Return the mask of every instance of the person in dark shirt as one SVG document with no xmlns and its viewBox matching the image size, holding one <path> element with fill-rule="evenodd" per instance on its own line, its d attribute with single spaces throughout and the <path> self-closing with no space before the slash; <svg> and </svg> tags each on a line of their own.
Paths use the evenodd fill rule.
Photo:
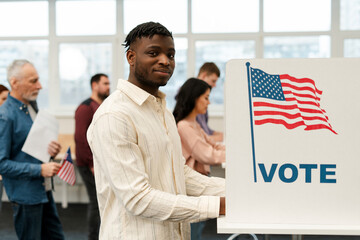
<svg viewBox="0 0 360 240">
<path fill-rule="evenodd" d="M 90 82 L 92 91 L 91 97 L 82 102 L 77 109 L 75 113 L 75 133 L 76 155 L 76 161 L 78 169 L 86 188 L 89 200 L 87 219 L 88 223 L 88 240 L 98 239 L 100 223 L 100 218 L 96 194 L 92 153 L 86 138 L 86 133 L 95 112 L 102 102 L 109 96 L 110 84 L 108 76 L 102 73 L 98 73 L 92 77 Z"/>
</svg>

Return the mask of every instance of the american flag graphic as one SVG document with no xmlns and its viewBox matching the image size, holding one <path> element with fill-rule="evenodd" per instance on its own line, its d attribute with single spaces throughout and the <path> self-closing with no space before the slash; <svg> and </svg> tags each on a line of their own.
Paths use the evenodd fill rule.
<svg viewBox="0 0 360 240">
<path fill-rule="evenodd" d="M 253 68 L 250 67 L 251 87 L 251 95 L 253 104 L 254 120 L 255 125 L 261 125 L 269 123 L 276 124 L 280 124 L 284 126 L 288 129 L 293 129 L 301 126 L 305 126 L 305 130 L 327 129 L 336 134 L 324 109 L 320 108 L 320 98 L 323 92 L 316 88 L 314 80 L 307 78 L 302 78 L 298 79 L 287 74 L 277 75 L 268 74 L 259 69 Z"/>
<path fill-rule="evenodd" d="M 68 183 L 68 184 L 73 185 L 75 184 L 76 180 L 75 171 L 73 163 L 71 156 L 70 147 L 69 147 L 62 161 L 61 166 L 57 174 L 59 177 L 60 178 Z"/>
</svg>

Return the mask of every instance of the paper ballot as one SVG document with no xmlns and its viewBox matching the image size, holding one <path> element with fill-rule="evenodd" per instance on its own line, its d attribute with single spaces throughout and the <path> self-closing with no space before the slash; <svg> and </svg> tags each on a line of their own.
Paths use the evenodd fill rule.
<svg viewBox="0 0 360 240">
<path fill-rule="evenodd" d="M 58 122 L 55 117 L 50 114 L 44 110 L 40 110 L 37 115 L 23 146 L 22 151 L 32 156 L 37 159 L 41 160 L 43 162 L 48 162 L 50 158 L 50 154 L 48 152 L 48 146 L 51 141 L 57 141 L 58 137 L 59 126 Z"/>
</svg>

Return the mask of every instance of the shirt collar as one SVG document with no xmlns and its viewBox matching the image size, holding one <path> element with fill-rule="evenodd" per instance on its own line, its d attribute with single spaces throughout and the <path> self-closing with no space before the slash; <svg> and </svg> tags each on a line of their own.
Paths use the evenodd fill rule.
<svg viewBox="0 0 360 240">
<path fill-rule="evenodd" d="M 25 112 L 27 114 L 29 113 L 28 106 L 28 105 L 15 98 L 9 94 L 7 100 L 11 106 L 12 106 L 20 110 L 21 111 Z M 30 103 L 31 107 L 33 108 L 36 113 L 37 111 L 37 107 L 36 102 L 33 102 L 33 104 Z M 34 106 L 35 103 L 35 108 Z"/>
<path fill-rule="evenodd" d="M 122 91 L 131 99 L 136 103 L 139 105 L 142 105 L 147 99 L 151 99 L 156 100 L 156 97 L 152 95 L 135 85 L 126 80 L 120 79 L 118 81 L 117 89 L 121 90 Z M 163 101 L 165 101 L 166 94 L 160 91 L 158 91 L 160 99 Z"/>
<path fill-rule="evenodd" d="M 8 97 L 8 99 L 7 99 L 11 105 L 12 105 L 20 109 L 20 110 L 24 110 L 22 109 L 27 108 L 27 105 L 19 100 L 13 97 L 9 94 Z"/>
</svg>

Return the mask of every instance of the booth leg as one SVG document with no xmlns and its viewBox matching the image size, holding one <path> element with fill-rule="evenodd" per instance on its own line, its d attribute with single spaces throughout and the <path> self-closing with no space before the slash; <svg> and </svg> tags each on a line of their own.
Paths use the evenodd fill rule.
<svg viewBox="0 0 360 240">
<path fill-rule="evenodd" d="M 68 206 L 67 188 L 67 183 L 64 181 L 62 181 L 62 208 L 67 208 Z"/>
<path fill-rule="evenodd" d="M 303 235 L 292 235 L 292 240 L 303 240 L 304 239 Z"/>
</svg>

